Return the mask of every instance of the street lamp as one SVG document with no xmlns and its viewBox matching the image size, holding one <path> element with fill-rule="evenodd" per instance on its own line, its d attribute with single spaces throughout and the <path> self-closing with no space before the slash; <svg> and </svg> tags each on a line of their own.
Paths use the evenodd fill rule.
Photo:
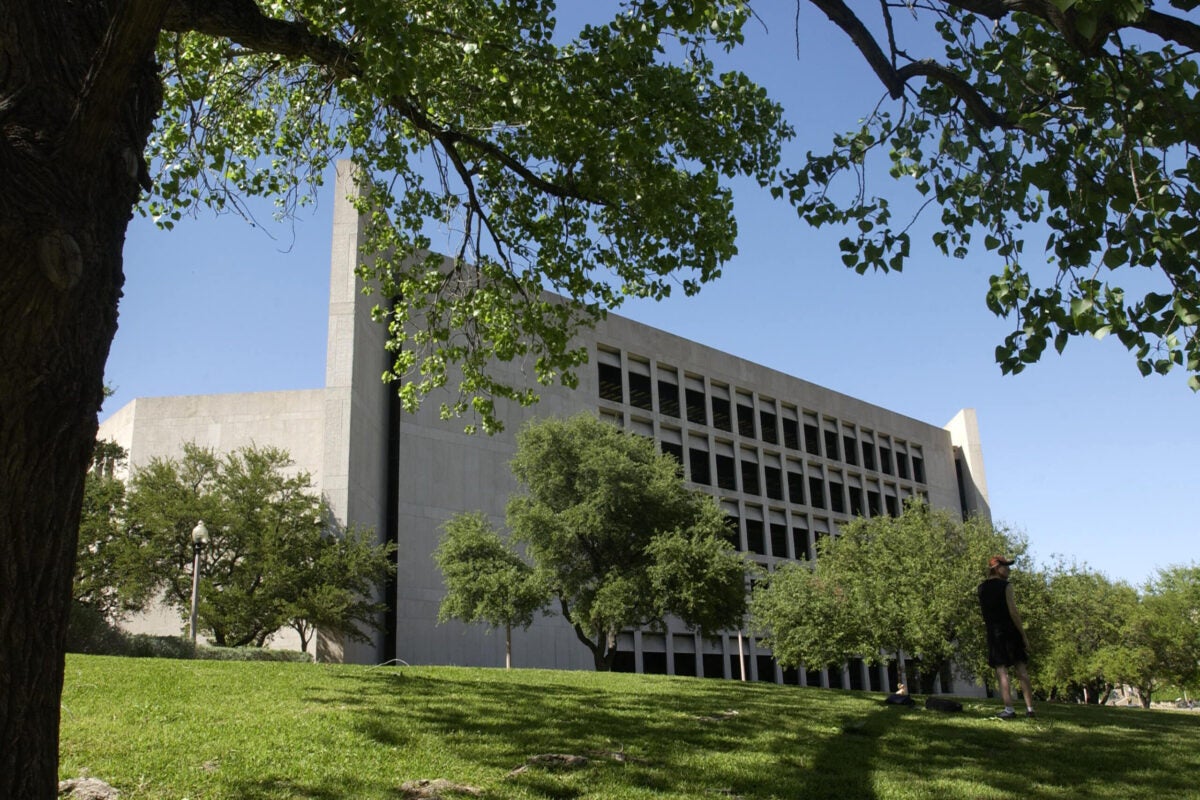
<svg viewBox="0 0 1200 800">
<path fill-rule="evenodd" d="M 203 549 L 209 543 L 209 532 L 202 519 L 193 529 L 191 535 L 194 553 L 192 583 L 190 622 L 190 636 L 193 649 L 195 648 L 197 637 L 198 594 L 199 586 L 200 564 Z"/>
</svg>

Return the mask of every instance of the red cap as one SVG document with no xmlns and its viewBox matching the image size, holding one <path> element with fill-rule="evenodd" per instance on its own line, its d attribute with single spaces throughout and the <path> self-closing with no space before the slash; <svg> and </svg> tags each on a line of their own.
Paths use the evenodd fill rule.
<svg viewBox="0 0 1200 800">
<path fill-rule="evenodd" d="M 988 569 L 994 569 L 1001 565 L 1006 566 L 1010 566 L 1015 562 L 1000 555 L 995 555 L 990 558 L 988 564 Z"/>
</svg>

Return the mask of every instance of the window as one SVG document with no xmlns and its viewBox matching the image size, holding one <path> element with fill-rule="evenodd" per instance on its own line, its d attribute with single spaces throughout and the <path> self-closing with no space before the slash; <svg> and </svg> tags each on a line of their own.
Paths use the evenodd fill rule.
<svg viewBox="0 0 1200 800">
<path fill-rule="evenodd" d="M 725 539 L 737 550 L 742 551 L 739 527 L 740 527 L 740 519 L 737 515 L 727 514 L 726 519 L 726 530 Z"/>
<path fill-rule="evenodd" d="M 890 475 L 894 474 L 892 458 L 892 450 L 888 447 L 881 445 L 879 449 L 880 457 L 880 469 L 885 474 Z"/>
<path fill-rule="evenodd" d="M 639 408 L 649 411 L 653 410 L 651 383 L 649 375 L 640 374 L 630 371 L 628 375 L 630 395 L 630 405 Z"/>
<path fill-rule="evenodd" d="M 659 413 L 663 415 L 678 418 L 680 417 L 680 404 L 679 387 L 675 384 L 659 380 L 658 382 L 659 404 Z"/>
<path fill-rule="evenodd" d="M 764 526 L 762 520 L 747 519 L 745 522 L 746 526 L 747 550 L 756 554 L 765 555 Z"/>
<path fill-rule="evenodd" d="M 925 471 L 923 459 L 919 453 L 913 453 L 912 457 L 913 479 L 919 483 L 926 483 Z"/>
<path fill-rule="evenodd" d="M 868 512 L 871 517 L 878 517 L 882 512 L 882 500 L 879 491 L 868 490 L 867 496 L 868 498 Z"/>
<path fill-rule="evenodd" d="M 782 423 L 785 447 L 794 450 L 801 450 L 798 420 L 783 417 Z"/>
<path fill-rule="evenodd" d="M 727 399 L 715 397 L 711 397 L 713 421 L 713 427 L 730 432 L 733 430 L 731 413 L 732 413 L 730 401 Z"/>
<path fill-rule="evenodd" d="M 801 472 L 789 470 L 787 474 L 788 488 L 788 501 L 799 506 L 804 504 L 804 478 Z"/>
<path fill-rule="evenodd" d="M 725 455 L 718 453 L 716 456 L 717 480 L 717 484 L 720 489 L 732 491 L 737 491 L 737 481 L 735 459 L 731 456 Z"/>
<path fill-rule="evenodd" d="M 845 514 L 845 505 L 843 493 L 843 484 L 830 479 L 829 487 L 830 508 L 834 513 Z"/>
<path fill-rule="evenodd" d="M 701 389 L 696 389 L 689 387 L 685 391 L 688 421 L 700 425 L 707 425 L 707 412 L 705 398 L 705 392 Z"/>
<path fill-rule="evenodd" d="M 875 455 L 874 445 L 872 441 L 864 440 L 862 444 L 862 461 L 864 468 L 873 471 L 877 469 Z"/>
<path fill-rule="evenodd" d="M 683 463 L 683 448 L 681 444 L 673 442 L 666 442 L 664 441 L 659 443 L 661 452 L 671 455 L 681 467 Z"/>
<path fill-rule="evenodd" d="M 824 432 L 825 454 L 827 458 L 834 460 L 840 460 L 839 449 L 839 438 L 836 430 L 825 429 Z"/>
<path fill-rule="evenodd" d="M 739 403 L 737 409 L 738 433 L 742 436 L 748 438 L 755 438 L 754 410 L 751 406 L 747 406 Z"/>
<path fill-rule="evenodd" d="M 814 475 L 809 477 L 808 484 L 809 484 L 810 506 L 821 509 L 826 509 L 824 484 L 823 479 L 819 476 Z"/>
<path fill-rule="evenodd" d="M 742 460 L 741 465 L 742 489 L 743 493 L 748 494 L 757 495 L 761 493 L 761 489 L 759 481 L 758 464 L 752 461 Z"/>
<path fill-rule="evenodd" d="M 804 425 L 805 449 L 808 454 L 820 456 L 820 449 L 819 430 L 816 424 L 806 422 Z"/>
<path fill-rule="evenodd" d="M 764 466 L 764 474 L 766 494 L 770 499 L 783 501 L 784 497 L 782 473 L 780 467 L 768 466 Z"/>
<path fill-rule="evenodd" d="M 709 462 L 709 455 L 707 451 L 689 447 L 689 461 L 692 482 L 699 484 L 711 485 L 711 478 Z"/>
<path fill-rule="evenodd" d="M 850 486 L 848 490 L 849 496 L 849 508 L 851 516 L 862 516 L 864 511 L 863 504 L 863 493 L 861 488 L 856 486 Z"/>
<path fill-rule="evenodd" d="M 907 453 L 898 450 L 896 453 L 896 463 L 898 476 L 902 479 L 908 480 L 910 476 L 909 463 Z"/>
<path fill-rule="evenodd" d="M 845 462 L 850 465 L 856 466 L 858 462 L 857 455 L 857 441 L 853 436 L 843 435 L 843 453 Z"/>
<path fill-rule="evenodd" d="M 600 399 L 617 403 L 623 403 L 623 388 L 622 373 L 619 366 L 609 364 L 601 362 L 598 366 L 598 374 L 600 386 Z"/>
<path fill-rule="evenodd" d="M 899 516 L 899 505 L 896 496 L 889 494 L 884 497 L 885 508 L 887 515 L 893 517 Z"/>
<path fill-rule="evenodd" d="M 773 411 L 765 409 L 761 409 L 759 413 L 759 421 L 762 441 L 772 444 L 778 444 L 779 439 L 778 434 L 777 418 Z"/>
<path fill-rule="evenodd" d="M 794 557 L 799 560 L 810 560 L 811 556 L 807 529 L 802 527 L 794 527 L 791 532 Z"/>
<path fill-rule="evenodd" d="M 771 555 L 778 558 L 788 558 L 788 529 L 786 525 L 775 523 L 770 524 L 771 548 Z"/>
</svg>

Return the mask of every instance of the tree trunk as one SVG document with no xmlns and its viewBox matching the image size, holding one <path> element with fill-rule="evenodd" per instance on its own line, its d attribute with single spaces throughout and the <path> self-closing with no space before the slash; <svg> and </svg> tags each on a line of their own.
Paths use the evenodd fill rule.
<svg viewBox="0 0 1200 800">
<path fill-rule="evenodd" d="M 116 327 L 124 235 L 145 169 L 141 155 L 162 95 L 151 55 L 166 0 L 67 2 L 63 0 L 6 0 L 0 6 L 0 574 L 0 799 L 48 800 L 57 796 L 58 741 L 65 644 L 84 476 L 94 442 L 106 358 Z"/>
<path fill-rule="evenodd" d="M 505 641 L 506 649 L 505 654 L 506 658 L 505 667 L 507 669 L 511 669 L 512 653 L 512 625 L 510 623 L 505 625 Z"/>
</svg>

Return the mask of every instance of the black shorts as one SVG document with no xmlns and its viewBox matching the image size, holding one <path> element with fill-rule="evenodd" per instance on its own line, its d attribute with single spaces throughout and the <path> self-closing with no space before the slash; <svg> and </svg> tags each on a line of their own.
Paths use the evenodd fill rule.
<svg viewBox="0 0 1200 800">
<path fill-rule="evenodd" d="M 1024 642 L 1020 634 L 1014 631 L 998 630 L 989 630 L 987 635 L 988 657 L 988 664 L 993 667 L 1003 666 L 1008 667 L 1028 662 L 1028 657 Z"/>
</svg>

